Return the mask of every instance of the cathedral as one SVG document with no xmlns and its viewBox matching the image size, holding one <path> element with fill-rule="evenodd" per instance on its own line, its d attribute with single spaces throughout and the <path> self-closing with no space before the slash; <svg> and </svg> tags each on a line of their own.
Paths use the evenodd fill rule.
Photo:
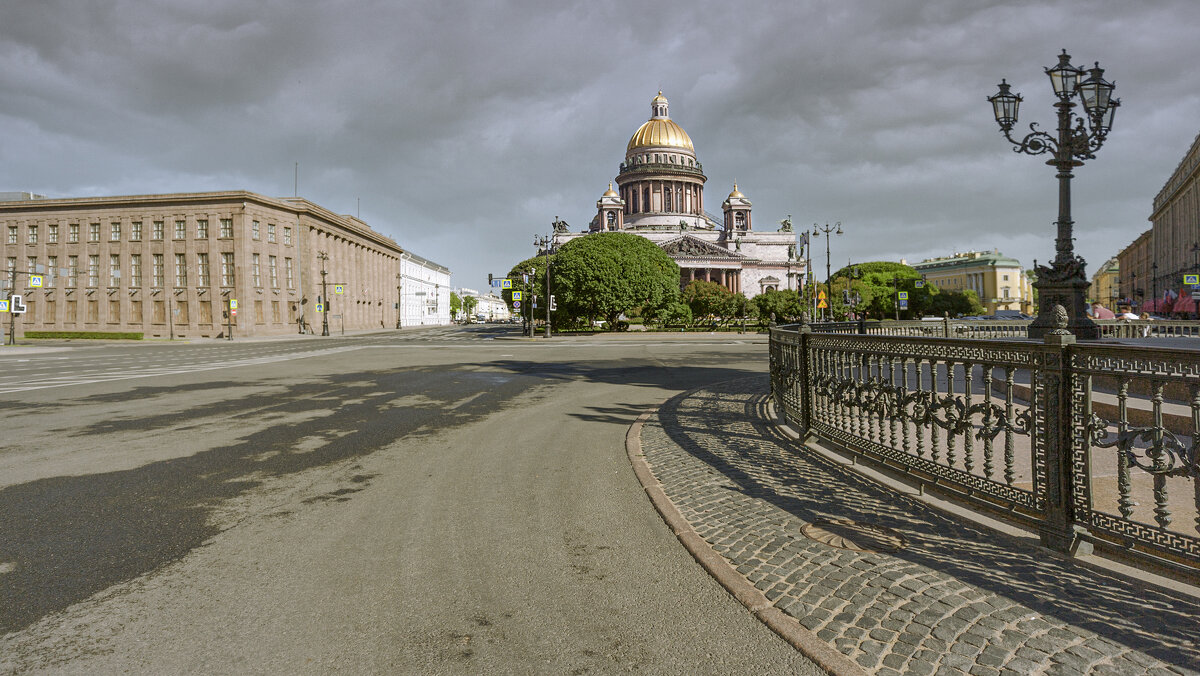
<svg viewBox="0 0 1200 676">
<path fill-rule="evenodd" d="M 586 231 L 570 232 L 566 222 L 555 222 L 554 247 L 598 231 L 627 232 L 645 237 L 661 247 L 681 267 L 681 285 L 697 280 L 716 282 L 733 292 L 752 297 L 771 289 L 800 289 L 805 279 L 806 265 L 797 249 L 797 241 L 789 218 L 775 231 L 754 230 L 751 210 L 752 204 L 736 185 L 721 205 L 721 218 L 705 210 L 704 198 L 705 175 L 689 134 L 669 116 L 668 103 L 661 91 L 651 100 L 651 117 L 631 136 L 613 188 L 612 182 L 596 204 L 596 214 Z"/>
</svg>

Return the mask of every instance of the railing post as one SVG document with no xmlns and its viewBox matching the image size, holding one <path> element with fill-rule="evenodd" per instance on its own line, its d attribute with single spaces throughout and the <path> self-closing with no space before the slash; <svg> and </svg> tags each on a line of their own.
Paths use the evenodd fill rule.
<svg viewBox="0 0 1200 676">
<path fill-rule="evenodd" d="M 1073 512 L 1072 459 L 1074 433 L 1069 352 L 1076 339 L 1067 328 L 1069 321 L 1066 309 L 1059 304 L 1050 309 L 1055 327 L 1042 337 L 1048 349 L 1043 364 L 1043 420 L 1039 421 L 1039 428 L 1045 452 L 1046 472 L 1045 514 L 1039 528 L 1042 546 L 1071 555 L 1084 555 L 1092 553 L 1092 544 L 1080 538 L 1082 529 L 1075 524 Z"/>
<path fill-rule="evenodd" d="M 949 312 L 945 310 L 943 319 L 944 333 L 944 337 L 949 338 L 951 337 L 951 333 Z"/>
<path fill-rule="evenodd" d="M 802 438 L 807 437 L 811 426 L 811 419 L 813 403 L 809 377 L 808 345 L 812 334 L 812 329 L 808 321 L 808 313 L 801 313 L 801 323 L 798 329 L 798 344 L 799 390 L 801 406 L 800 433 Z"/>
<path fill-rule="evenodd" d="M 866 335 L 867 333 L 865 316 L 861 315 L 858 319 L 858 333 L 861 335 Z"/>
</svg>

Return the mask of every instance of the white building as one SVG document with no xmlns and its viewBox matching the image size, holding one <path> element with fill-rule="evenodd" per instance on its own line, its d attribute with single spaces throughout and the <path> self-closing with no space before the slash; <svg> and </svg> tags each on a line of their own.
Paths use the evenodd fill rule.
<svg viewBox="0 0 1200 676">
<path fill-rule="evenodd" d="M 510 317 L 510 311 L 504 299 L 491 293 L 483 294 L 474 289 L 462 288 L 457 292 L 461 298 L 471 297 L 475 299 L 476 303 L 473 313 L 474 316 L 483 316 L 486 321 L 507 321 Z"/>
<path fill-rule="evenodd" d="M 429 325 L 449 325 L 452 321 L 450 309 L 451 274 L 448 268 L 406 251 L 401 257 L 400 272 L 397 276 L 401 301 L 400 323 L 402 327 Z"/>
</svg>

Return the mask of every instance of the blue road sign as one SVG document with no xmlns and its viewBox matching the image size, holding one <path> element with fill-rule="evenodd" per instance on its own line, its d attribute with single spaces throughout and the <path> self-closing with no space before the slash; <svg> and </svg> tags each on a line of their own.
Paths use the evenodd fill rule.
<svg viewBox="0 0 1200 676">
<path fill-rule="evenodd" d="M 908 302 L 909 301 L 901 299 L 899 303 L 899 309 L 904 310 L 908 309 Z"/>
</svg>

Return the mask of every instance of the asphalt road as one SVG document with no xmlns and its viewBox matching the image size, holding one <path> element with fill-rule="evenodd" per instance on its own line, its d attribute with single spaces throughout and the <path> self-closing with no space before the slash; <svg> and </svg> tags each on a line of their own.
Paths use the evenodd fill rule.
<svg viewBox="0 0 1200 676">
<path fill-rule="evenodd" d="M 713 582 L 679 545 L 638 486 L 624 452 L 625 430 L 642 410 L 682 390 L 767 371 L 765 340 L 734 335 L 583 338 L 551 343 L 504 340 L 506 330 L 487 326 L 289 341 L 44 347 L 0 352 L 0 404 L 6 428 L 0 460 L 0 672 L 131 673 L 680 673 L 820 673 Z"/>
</svg>

